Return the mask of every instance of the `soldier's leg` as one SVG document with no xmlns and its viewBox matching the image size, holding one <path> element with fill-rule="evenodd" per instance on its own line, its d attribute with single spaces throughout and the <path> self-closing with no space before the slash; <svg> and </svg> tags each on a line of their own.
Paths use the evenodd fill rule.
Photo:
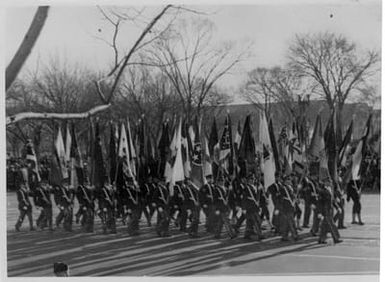
<svg viewBox="0 0 385 282">
<path fill-rule="evenodd" d="M 357 211 L 357 200 L 355 199 L 353 199 L 352 217 L 352 224 L 356 224 L 357 223 L 356 219 Z"/>
<path fill-rule="evenodd" d="M 330 228 L 326 219 L 324 216 L 320 222 L 320 227 L 319 238 L 318 243 L 322 244 L 326 243 L 326 240 L 328 231 Z"/>
<path fill-rule="evenodd" d="M 310 232 L 314 237 L 318 233 L 320 225 L 320 215 L 318 210 L 316 208 L 313 212 L 313 218 L 312 227 Z"/>
<path fill-rule="evenodd" d="M 325 218 L 326 223 L 327 222 L 329 229 L 330 232 L 332 236 L 334 243 L 338 243 L 340 240 L 340 235 L 338 231 L 338 229 L 332 220 L 331 216 L 329 216 Z"/>
<path fill-rule="evenodd" d="M 285 214 L 281 214 L 280 219 L 281 223 L 280 225 L 280 229 L 282 237 L 281 241 L 288 241 L 289 225 L 289 220 L 287 215 Z"/>
<path fill-rule="evenodd" d="M 186 232 L 187 218 L 188 216 L 187 211 L 186 209 L 182 207 L 180 213 L 180 231 L 185 232 Z"/>
<path fill-rule="evenodd" d="M 59 213 L 56 218 L 56 222 L 55 222 L 57 227 L 59 227 L 59 226 L 61 223 L 64 217 L 64 207 L 60 206 L 59 209 Z"/>
<path fill-rule="evenodd" d="M 288 228 L 294 240 L 298 240 L 298 236 L 296 223 L 294 218 L 296 217 L 293 215 L 289 215 L 288 218 Z"/>
<path fill-rule="evenodd" d="M 217 240 L 218 239 L 221 237 L 221 234 L 223 226 L 223 222 L 221 212 L 220 210 L 216 209 L 215 212 L 214 225 L 215 223 L 214 232 L 214 236 Z"/>
<path fill-rule="evenodd" d="M 264 237 L 262 233 L 262 227 L 261 229 L 262 220 L 260 216 L 259 215 L 258 211 L 254 211 L 252 214 L 252 218 L 253 228 L 254 233 L 257 235 L 257 240 L 261 240 L 265 238 Z"/>
<path fill-rule="evenodd" d="M 21 227 L 24 220 L 24 218 L 26 214 L 26 210 L 22 209 L 19 209 L 20 213 L 20 214 L 15 225 L 16 232 L 17 231 L 19 231 L 20 227 Z"/>
<path fill-rule="evenodd" d="M 198 207 L 194 207 L 192 210 L 192 220 L 191 225 L 189 229 L 189 235 L 194 238 L 198 237 L 199 218 L 200 212 L 200 208 Z"/>
<path fill-rule="evenodd" d="M 362 222 L 361 215 L 361 204 L 359 200 L 357 204 L 357 209 L 358 223 L 359 225 L 363 225 L 364 223 Z"/>
<path fill-rule="evenodd" d="M 280 215 L 278 210 L 275 210 L 273 211 L 272 224 L 275 230 L 275 233 L 279 234 L 280 232 Z"/>
<path fill-rule="evenodd" d="M 31 231 L 35 230 L 33 226 L 32 210 L 32 208 L 28 208 L 30 209 L 27 209 L 26 215 L 27 215 L 29 223 L 30 229 Z"/>
<path fill-rule="evenodd" d="M 303 223 L 302 227 L 304 228 L 308 228 L 309 227 L 309 223 L 311 212 L 311 203 L 309 201 L 305 201 L 304 210 L 304 216 Z"/>
<path fill-rule="evenodd" d="M 48 205 L 44 207 L 46 216 L 47 224 L 50 230 L 54 229 L 53 228 L 53 220 L 52 209 L 52 205 Z"/>
<path fill-rule="evenodd" d="M 345 204 L 344 199 L 341 199 L 340 206 L 341 211 L 340 215 L 338 219 L 338 228 L 341 229 L 345 229 L 346 227 L 344 225 L 344 219 L 345 211 L 344 213 Z"/>
<path fill-rule="evenodd" d="M 44 226 L 43 222 L 45 218 L 45 213 L 44 208 L 42 208 L 40 213 L 39 216 L 36 221 L 36 226 L 41 229 L 45 228 L 42 226 Z"/>
<path fill-rule="evenodd" d="M 114 209 L 113 207 L 112 207 L 108 209 L 109 223 L 109 227 L 111 231 L 110 232 L 114 234 L 118 233 L 117 232 L 116 229 L 116 221 Z"/>
</svg>

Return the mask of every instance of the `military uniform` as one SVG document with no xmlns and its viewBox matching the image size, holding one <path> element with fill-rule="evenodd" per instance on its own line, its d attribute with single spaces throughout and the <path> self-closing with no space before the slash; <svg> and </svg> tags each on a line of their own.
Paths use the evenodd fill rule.
<svg viewBox="0 0 385 282">
<path fill-rule="evenodd" d="M 327 183 L 322 185 L 319 195 L 320 197 L 321 209 L 322 219 L 320 229 L 319 239 L 319 243 L 326 243 L 327 232 L 330 232 L 332 236 L 335 244 L 341 242 L 340 237 L 338 230 L 333 221 L 332 215 L 333 205 L 333 197 L 331 189 L 333 188 Z"/>
<path fill-rule="evenodd" d="M 260 215 L 260 208 L 259 204 L 260 200 L 261 192 L 258 188 L 251 184 L 246 184 L 243 189 L 242 206 L 242 213 L 245 214 L 246 220 L 246 228 L 244 236 L 245 239 L 249 239 L 254 233 L 257 237 L 257 240 L 260 240 L 264 238 L 262 234 L 261 226 L 262 222 Z"/>
<path fill-rule="evenodd" d="M 159 182 L 156 187 L 156 189 L 153 194 L 152 205 L 154 207 L 157 209 L 157 219 L 156 230 L 157 234 L 161 237 L 165 237 L 169 236 L 169 232 L 170 214 L 169 200 L 170 194 L 168 189 L 164 184 Z"/>
<path fill-rule="evenodd" d="M 63 226 L 66 231 L 72 231 L 73 209 L 73 196 L 71 191 L 69 187 L 65 186 L 61 185 L 63 186 L 56 186 L 54 191 L 55 195 L 55 200 L 56 204 L 60 210 L 58 215 L 56 218 L 56 225 L 58 228 L 62 221 L 64 221 Z"/>
<path fill-rule="evenodd" d="M 214 196 L 214 210 L 213 208 L 214 214 L 213 218 L 214 224 L 214 233 L 215 238 L 219 239 L 221 237 L 221 233 L 224 225 L 229 237 L 233 239 L 236 235 L 234 228 L 231 226 L 229 218 L 228 196 L 229 190 L 221 183 L 219 183 L 214 186 L 213 194 Z"/>
<path fill-rule="evenodd" d="M 212 231 L 213 233 L 213 223 L 214 225 L 213 218 L 214 213 L 213 208 L 214 199 L 213 196 L 213 188 L 214 190 L 213 184 L 209 183 L 205 183 L 200 189 L 199 192 L 199 202 L 204 214 L 206 218 L 205 223 L 206 231 L 211 233 Z"/>
<path fill-rule="evenodd" d="M 36 224 L 39 228 L 43 229 L 48 226 L 50 230 L 53 230 L 52 223 L 52 216 L 53 218 L 52 209 L 52 205 L 50 187 L 43 184 L 37 187 L 35 193 L 35 205 L 40 207 L 42 209 L 38 219 L 37 218 Z"/>
<path fill-rule="evenodd" d="M 112 186 L 105 184 L 102 188 L 99 194 L 98 200 L 99 210 L 99 217 L 101 218 L 102 222 L 102 228 L 104 233 L 108 233 L 107 232 L 109 229 L 111 233 L 116 233 L 116 229 L 115 208 L 115 192 Z"/>
<path fill-rule="evenodd" d="M 275 233 L 280 233 L 280 221 L 281 223 L 280 217 L 281 215 L 279 211 L 281 210 L 280 191 L 280 187 L 281 185 L 278 181 L 267 188 L 267 195 L 271 195 L 272 200 L 274 207 L 272 218 L 272 223 L 274 230 L 275 228 Z"/>
<path fill-rule="evenodd" d="M 80 221 L 82 226 L 86 232 L 93 232 L 94 230 L 94 214 L 95 210 L 94 197 L 94 192 L 92 187 L 85 185 L 80 185 L 78 188 L 76 195 L 79 203 L 79 210 L 76 215 L 77 221 L 78 223 L 80 218 L 82 219 Z"/>
<path fill-rule="evenodd" d="M 31 203 L 29 199 L 29 193 L 28 189 L 25 184 L 22 184 L 17 192 L 18 206 L 18 207 L 20 214 L 16 223 L 15 226 L 16 231 L 19 231 L 22 224 L 25 216 L 27 216 L 29 221 L 30 229 L 32 231 L 34 230 L 32 216 L 32 207 Z"/>
<path fill-rule="evenodd" d="M 280 192 L 281 209 L 279 210 L 281 223 L 280 225 L 280 229 L 282 236 L 282 241 L 287 241 L 289 233 L 290 232 L 294 240 L 298 240 L 298 236 L 294 219 L 295 215 L 295 200 L 294 191 L 290 184 L 287 182 L 280 186 L 281 191 Z"/>
<path fill-rule="evenodd" d="M 141 215 L 142 209 L 142 203 L 140 198 L 140 194 L 139 187 L 132 181 L 128 181 L 123 188 L 121 195 L 123 199 L 123 204 L 125 212 L 128 215 L 129 219 L 127 223 L 128 231 L 130 236 L 138 235 L 139 231 L 139 223 Z"/>
<path fill-rule="evenodd" d="M 349 202 L 351 198 L 353 202 L 352 217 L 352 224 L 357 224 L 363 225 L 363 223 L 361 219 L 361 204 L 360 200 L 361 196 L 360 182 L 358 181 L 352 180 L 348 183 L 347 190 L 347 201 Z M 358 218 L 358 223 L 356 220 L 356 215 Z"/>
</svg>

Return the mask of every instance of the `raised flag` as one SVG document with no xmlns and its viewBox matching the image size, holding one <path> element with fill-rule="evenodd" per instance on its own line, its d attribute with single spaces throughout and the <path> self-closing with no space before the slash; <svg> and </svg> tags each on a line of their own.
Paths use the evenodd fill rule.
<svg viewBox="0 0 385 282">
<path fill-rule="evenodd" d="M 275 183 L 275 174 L 276 170 L 272 148 L 271 142 L 269 134 L 268 126 L 265 114 L 262 111 L 260 119 L 260 127 L 259 131 L 260 141 L 263 149 L 262 154 L 263 159 L 262 160 L 263 165 L 262 170 L 264 177 L 264 187 L 267 188 Z"/>
<path fill-rule="evenodd" d="M 83 185 L 84 181 L 84 177 L 83 164 L 81 159 L 80 152 L 78 147 L 77 140 L 75 132 L 75 128 L 74 124 L 72 124 L 71 131 L 71 136 L 70 161 L 70 182 L 71 186 L 75 188 L 79 185 Z"/>
<path fill-rule="evenodd" d="M 136 169 L 137 156 L 133 140 L 133 136 L 131 132 L 131 128 L 130 123 L 128 118 L 127 121 L 127 134 L 128 152 L 129 153 L 128 158 L 128 163 L 130 167 L 132 175 L 136 178 L 136 174 L 137 168 Z"/>
<path fill-rule="evenodd" d="M 370 131 L 370 127 L 372 115 L 370 114 L 367 121 L 365 126 L 363 135 L 359 142 L 355 151 L 352 157 L 352 180 L 358 180 L 361 178 L 362 174 L 361 167 L 362 169 L 362 161 L 364 158 L 366 154 L 367 137 L 368 137 Z"/>
<path fill-rule="evenodd" d="M 269 122 L 269 135 L 271 142 L 274 157 L 274 161 L 276 168 L 277 171 L 281 171 L 281 167 L 280 166 L 278 149 L 277 144 L 275 137 L 273 125 L 272 119 L 270 119 Z"/>
<path fill-rule="evenodd" d="M 71 157 L 70 159 L 71 149 L 72 138 L 71 136 L 69 123 L 67 121 L 66 130 L 66 134 L 65 151 L 66 153 L 65 158 L 67 166 L 67 169 L 70 170 L 70 165 Z"/>
<path fill-rule="evenodd" d="M 212 162 L 208 145 L 208 140 L 206 136 L 204 136 L 203 139 L 203 164 L 204 180 L 205 184 L 206 182 L 206 177 L 211 176 L 213 176 Z"/>
<path fill-rule="evenodd" d="M 164 176 L 167 159 L 167 157 L 170 151 L 170 143 L 169 128 L 169 124 L 167 120 L 166 122 L 164 122 L 162 126 L 162 130 L 158 145 L 159 156 L 158 169 L 157 175 L 160 177 Z"/>
<path fill-rule="evenodd" d="M 112 184 L 115 182 L 117 170 L 117 152 L 116 131 L 116 127 L 111 121 L 110 126 L 110 132 L 109 151 L 109 169 L 110 183 Z"/>
<path fill-rule="evenodd" d="M 184 172 L 186 178 L 190 178 L 191 170 L 191 161 L 190 156 L 192 149 L 192 145 L 189 132 L 188 131 L 188 125 L 186 121 L 187 120 L 184 120 L 182 125 L 181 134 L 181 144 L 182 156 Z"/>
<path fill-rule="evenodd" d="M 191 162 L 191 179 L 194 184 L 198 187 L 202 187 L 204 183 L 203 166 L 203 149 L 201 140 L 200 129 L 199 131 L 200 127 L 198 124 L 198 120 L 196 116 L 194 124 L 194 139 L 195 137 L 193 144 Z"/>
<path fill-rule="evenodd" d="M 121 131 L 118 150 L 118 160 L 119 158 L 118 165 L 122 172 L 124 174 L 120 176 L 125 177 L 118 182 L 120 186 L 125 179 L 126 178 L 134 178 L 134 175 L 131 168 L 130 161 L 130 153 L 129 144 L 127 136 L 127 133 L 124 125 L 122 122 L 121 127 Z M 120 170 L 117 171 L 120 172 Z"/>
<path fill-rule="evenodd" d="M 236 151 L 236 153 L 239 149 L 241 141 L 242 135 L 241 126 L 241 122 L 239 119 L 238 124 L 234 140 L 234 147 Z"/>
<path fill-rule="evenodd" d="M 248 115 L 245 121 L 242 134 L 239 145 L 238 160 L 238 164 L 240 168 L 240 172 L 239 173 L 241 177 L 247 177 L 250 173 L 255 174 L 256 172 L 256 153 L 255 142 L 252 134 L 251 127 L 251 117 L 252 116 Z"/>
<path fill-rule="evenodd" d="M 170 193 L 171 197 L 174 193 L 174 190 L 173 190 L 175 183 L 180 181 L 184 181 L 185 177 L 183 165 L 182 154 L 182 143 L 181 145 L 182 137 L 182 119 L 181 119 L 177 128 L 175 138 L 175 143 L 171 145 L 173 146 L 172 150 L 175 151 L 175 160 L 171 169 L 171 176 L 169 188 L 170 188 Z"/>
<path fill-rule="evenodd" d="M 326 152 L 328 163 L 329 174 L 334 181 L 334 183 L 338 183 L 337 164 L 337 157 L 338 155 L 337 144 L 335 126 L 335 117 L 336 113 L 333 109 L 333 111 L 330 117 L 324 133 L 325 150 Z"/>
<path fill-rule="evenodd" d="M 209 138 L 208 145 L 209 152 L 212 162 L 212 168 L 213 176 L 216 177 L 218 172 L 219 158 L 219 147 L 218 134 L 215 117 L 214 117 Z"/>
<path fill-rule="evenodd" d="M 102 144 L 101 141 L 99 125 L 100 124 L 96 123 L 95 128 L 94 153 L 93 157 L 94 159 L 94 163 L 93 161 L 94 168 L 93 183 L 96 189 L 101 189 L 103 186 L 106 180 L 106 172 L 104 163 L 103 158 Z"/>
<path fill-rule="evenodd" d="M 68 171 L 66 161 L 66 154 L 60 126 L 58 129 L 58 133 L 55 142 L 55 151 L 59 166 L 61 175 L 61 180 L 69 178 L 68 177 Z"/>
<path fill-rule="evenodd" d="M 351 145 L 353 129 L 353 120 L 352 120 L 345 135 L 339 150 L 338 159 L 338 166 L 340 166 L 345 167 L 347 158 L 350 153 L 351 149 Z"/>
<path fill-rule="evenodd" d="M 227 114 L 225 121 L 224 127 L 221 138 L 219 142 L 219 165 L 227 175 L 232 175 L 233 171 L 233 160 L 234 154 L 233 149 L 232 132 L 231 123 L 231 119 L 229 114 Z"/>
<path fill-rule="evenodd" d="M 30 163 L 30 167 L 33 173 L 30 175 L 34 174 L 36 178 L 34 179 L 33 179 L 30 177 L 28 177 L 29 181 L 27 182 L 33 182 L 33 184 L 31 183 L 27 183 L 31 186 L 32 185 L 37 185 L 37 183 L 41 181 L 40 175 L 39 173 L 37 157 L 32 142 L 28 142 L 26 145 L 26 161 Z"/>
</svg>

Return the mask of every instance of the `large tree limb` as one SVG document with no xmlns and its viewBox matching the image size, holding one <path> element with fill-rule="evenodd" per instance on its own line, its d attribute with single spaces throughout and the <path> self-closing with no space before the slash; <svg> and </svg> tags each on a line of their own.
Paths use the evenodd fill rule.
<svg viewBox="0 0 385 282">
<path fill-rule="evenodd" d="M 48 14 L 49 6 L 39 6 L 28 31 L 27 32 L 20 46 L 12 60 L 9 64 L 6 69 L 6 90 L 8 90 L 17 76 L 21 68 L 28 57 L 43 27 L 46 20 Z"/>
<path fill-rule="evenodd" d="M 110 104 L 106 104 L 104 105 L 100 105 L 93 108 L 86 112 L 80 113 L 47 113 L 25 112 L 17 114 L 7 117 L 6 122 L 7 126 L 16 122 L 27 119 L 84 119 L 103 111 L 107 109 L 112 105 Z"/>
</svg>

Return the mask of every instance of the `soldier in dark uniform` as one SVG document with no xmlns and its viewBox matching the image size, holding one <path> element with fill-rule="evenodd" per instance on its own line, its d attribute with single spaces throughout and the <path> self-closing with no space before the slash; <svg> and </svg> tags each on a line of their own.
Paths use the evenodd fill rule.
<svg viewBox="0 0 385 282">
<path fill-rule="evenodd" d="M 35 205 L 40 207 L 42 209 L 39 217 L 36 222 L 36 224 L 39 228 L 43 229 L 48 226 L 51 231 L 53 230 L 52 221 L 53 214 L 52 213 L 51 189 L 51 188 L 48 184 L 47 180 L 43 178 L 40 184 L 36 189 L 35 194 L 35 198 L 36 200 Z"/>
<path fill-rule="evenodd" d="M 261 228 L 262 221 L 260 215 L 260 206 L 259 206 L 261 194 L 261 190 L 254 185 L 255 183 L 254 175 L 250 175 L 247 180 L 247 184 L 243 186 L 242 208 L 242 212 L 246 218 L 246 227 L 244 237 L 246 239 L 251 239 L 251 236 L 255 234 L 258 241 L 264 239 Z"/>
<path fill-rule="evenodd" d="M 55 197 L 54 197 L 56 204 L 58 207 L 60 211 L 57 217 L 56 218 L 56 225 L 58 228 L 60 224 L 63 219 L 63 224 L 64 230 L 68 231 L 72 231 L 73 209 L 73 193 L 68 185 L 67 180 L 63 180 L 62 185 L 58 186 L 57 185 L 54 189 Z"/>
<path fill-rule="evenodd" d="M 321 207 L 321 211 L 322 219 L 320 228 L 319 241 L 317 241 L 321 244 L 325 244 L 326 242 L 327 233 L 330 232 L 333 238 L 334 243 L 339 243 L 343 241 L 340 239 L 340 235 L 337 228 L 334 223 L 332 218 L 333 212 L 333 203 L 334 199 L 333 198 L 332 185 L 329 180 L 325 180 L 321 185 L 319 193 Z"/>
<path fill-rule="evenodd" d="M 114 187 L 109 184 L 108 180 L 106 180 L 98 195 L 99 215 L 102 221 L 102 228 L 105 235 L 109 229 L 112 234 L 116 233 L 115 204 L 115 194 Z"/>
<path fill-rule="evenodd" d="M 349 202 L 351 198 L 353 202 L 352 217 L 352 224 L 356 224 L 363 225 L 364 223 L 362 222 L 361 215 L 361 204 L 360 200 L 361 196 L 361 191 L 360 182 L 356 180 L 352 180 L 348 183 L 347 190 L 347 201 Z M 358 223 L 356 220 L 356 215 L 358 219 Z"/>
<path fill-rule="evenodd" d="M 213 218 L 214 224 L 214 236 L 217 240 L 221 237 L 221 233 L 224 225 L 230 239 L 236 237 L 236 233 L 233 227 L 231 226 L 229 216 L 230 211 L 228 205 L 228 200 L 229 188 L 225 186 L 225 180 L 222 175 L 218 179 L 217 183 L 214 187 L 214 214 Z"/>
<path fill-rule="evenodd" d="M 343 222 L 344 222 L 344 200 L 343 193 L 339 187 L 336 187 L 335 191 L 334 189 L 334 196 L 336 209 L 337 211 L 334 216 L 333 221 L 337 223 L 338 230 L 339 229 L 346 229 Z"/>
<path fill-rule="evenodd" d="M 270 194 L 271 196 L 274 208 L 272 218 L 272 225 L 276 234 L 280 234 L 280 221 L 281 223 L 280 217 L 281 215 L 279 211 L 281 210 L 280 191 L 281 191 L 280 184 L 279 176 L 277 174 L 276 176 L 276 183 L 273 184 L 268 187 L 266 192 L 268 197 Z"/>
<path fill-rule="evenodd" d="M 268 208 L 269 204 L 269 200 L 268 195 L 263 186 L 262 183 L 258 182 L 256 184 L 258 188 L 260 197 L 259 201 L 259 205 L 261 210 L 260 218 L 262 223 L 264 219 L 266 220 L 271 230 L 272 228 L 273 230 L 273 226 L 271 222 L 270 221 L 270 213 Z"/>
<path fill-rule="evenodd" d="M 20 231 L 20 227 L 21 227 L 25 216 L 27 216 L 29 221 L 30 228 L 30 232 L 31 231 L 35 230 L 33 226 L 32 213 L 32 207 L 31 203 L 29 199 L 29 190 L 25 183 L 21 183 L 19 188 L 17 192 L 18 206 L 20 214 L 16 223 L 15 226 L 16 231 Z"/>
<path fill-rule="evenodd" d="M 195 187 L 197 186 L 190 180 L 187 181 L 186 190 L 186 199 L 185 203 L 188 215 L 190 212 L 189 218 L 191 222 L 191 224 L 187 231 L 188 231 L 190 237 L 195 238 L 199 237 L 198 236 L 198 231 L 200 212 L 199 197 L 198 192 L 199 194 L 199 187 Z"/>
<path fill-rule="evenodd" d="M 289 240 L 288 236 L 290 231 L 292 236 L 295 241 L 299 239 L 297 232 L 295 221 L 294 216 L 295 218 L 295 199 L 294 190 L 291 185 L 292 183 L 289 176 L 285 180 L 284 184 L 280 186 L 280 202 L 281 210 L 279 210 L 281 223 L 280 226 L 280 230 L 282 234 L 282 241 L 287 241 Z"/>
<path fill-rule="evenodd" d="M 125 212 L 129 217 L 127 224 L 129 236 L 134 236 L 139 234 L 139 223 L 142 211 L 142 202 L 141 202 L 139 186 L 135 183 L 133 178 L 128 178 L 125 183 L 121 195 L 123 199 L 123 205 Z"/>
<path fill-rule="evenodd" d="M 315 203 L 314 198 L 314 194 L 316 191 L 315 185 L 312 180 L 311 181 L 308 177 L 304 177 L 302 181 L 299 192 L 299 196 L 304 200 L 304 215 L 302 227 L 305 228 L 309 228 L 310 217 L 311 215 L 312 209 L 312 205 L 316 204 Z"/>
<path fill-rule="evenodd" d="M 152 196 L 152 205 L 157 211 L 157 221 L 156 230 L 157 234 L 161 237 L 165 237 L 169 236 L 170 211 L 169 203 L 170 193 L 169 189 L 167 188 L 162 180 L 159 180 L 155 188 L 154 192 Z"/>
<path fill-rule="evenodd" d="M 213 214 L 214 216 L 213 207 L 213 188 L 214 190 L 213 184 L 213 180 L 212 175 L 210 175 L 206 177 L 207 181 L 207 183 L 202 186 L 199 191 L 199 202 L 206 218 L 205 223 L 205 227 L 207 232 L 213 232 Z"/>
<path fill-rule="evenodd" d="M 83 185 L 79 185 L 76 194 L 79 204 L 79 209 L 76 215 L 76 223 L 80 222 L 85 231 L 91 233 L 93 232 L 94 222 L 95 203 L 94 202 L 95 196 L 93 187 L 90 186 L 87 178 Z"/>
</svg>

